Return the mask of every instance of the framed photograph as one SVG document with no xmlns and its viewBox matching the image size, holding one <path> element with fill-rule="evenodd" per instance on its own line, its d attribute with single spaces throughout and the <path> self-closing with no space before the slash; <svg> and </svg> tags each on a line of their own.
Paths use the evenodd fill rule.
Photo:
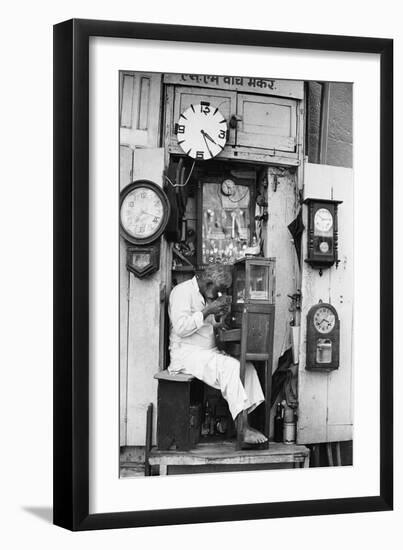
<svg viewBox="0 0 403 550">
<path fill-rule="evenodd" d="M 393 40 L 385 39 L 72 19 L 54 26 L 54 524 L 73 530 L 83 530 L 392 510 L 393 500 Z"/>
</svg>

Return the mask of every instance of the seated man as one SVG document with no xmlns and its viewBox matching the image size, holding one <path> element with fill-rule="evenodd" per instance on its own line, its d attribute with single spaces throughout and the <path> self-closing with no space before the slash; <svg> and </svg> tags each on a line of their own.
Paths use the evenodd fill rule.
<svg viewBox="0 0 403 550">
<path fill-rule="evenodd" d="M 211 265 L 193 278 L 174 287 L 170 295 L 169 304 L 170 330 L 170 350 L 171 362 L 168 368 L 171 373 L 176 372 L 191 374 L 216 389 L 220 389 L 229 406 L 230 412 L 234 420 L 245 410 L 248 414 L 264 401 L 264 395 L 254 366 L 247 361 L 245 368 L 245 383 L 243 387 L 240 378 L 240 364 L 238 360 L 218 350 L 215 343 L 214 326 L 220 324 L 215 321 L 215 317 L 225 315 L 229 310 L 225 297 L 217 299 L 219 292 L 226 292 L 232 282 L 230 273 L 220 265 Z M 242 437 L 243 447 L 265 443 L 268 439 L 260 432 L 251 427 L 247 420 L 242 427 Z"/>
</svg>

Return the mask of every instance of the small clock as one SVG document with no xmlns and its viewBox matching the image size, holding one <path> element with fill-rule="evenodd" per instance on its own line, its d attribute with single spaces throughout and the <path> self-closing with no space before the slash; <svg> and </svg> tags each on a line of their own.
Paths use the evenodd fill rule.
<svg viewBox="0 0 403 550">
<path fill-rule="evenodd" d="M 326 334 L 332 331 L 335 325 L 336 320 L 335 315 L 331 309 L 327 306 L 322 306 L 315 310 L 313 321 L 315 327 L 317 331 L 321 333 Z"/>
<path fill-rule="evenodd" d="M 170 209 L 169 202 L 163 190 L 156 184 L 147 180 L 139 180 L 127 186 L 121 193 L 120 204 L 120 224 L 122 236 L 129 242 L 136 245 L 148 244 L 158 239 L 163 232 L 169 219 Z"/>
<path fill-rule="evenodd" d="M 221 190 L 222 194 L 229 197 L 234 195 L 236 190 L 236 183 L 231 179 L 226 179 L 222 182 L 221 186 Z"/>
<path fill-rule="evenodd" d="M 208 160 L 217 156 L 223 149 L 227 140 L 227 124 L 226 120 L 218 108 L 212 105 L 208 102 L 200 102 L 200 104 L 192 105 L 181 114 L 178 121 L 175 125 L 175 132 L 177 135 L 178 144 L 185 154 L 196 160 Z"/>
<path fill-rule="evenodd" d="M 337 222 L 338 206 L 342 201 L 308 198 L 304 202 L 308 207 L 308 227 L 307 233 L 308 241 L 306 262 L 310 264 L 314 269 L 319 269 L 320 276 L 323 269 L 338 263 L 338 226 Z"/>
<path fill-rule="evenodd" d="M 307 333 L 306 370 L 329 371 L 339 368 L 340 342 L 340 324 L 338 314 L 334 306 L 328 303 L 319 302 L 308 311 L 307 318 Z"/>
</svg>

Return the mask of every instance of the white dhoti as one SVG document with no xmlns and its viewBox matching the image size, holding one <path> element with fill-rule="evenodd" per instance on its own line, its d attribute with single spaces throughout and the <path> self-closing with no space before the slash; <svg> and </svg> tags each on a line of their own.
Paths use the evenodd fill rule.
<svg viewBox="0 0 403 550">
<path fill-rule="evenodd" d="M 236 359 L 221 352 L 216 348 L 209 350 L 191 349 L 193 346 L 182 345 L 171 355 L 171 366 L 181 364 L 180 368 L 174 370 L 170 367 L 171 371 L 191 374 L 210 386 L 220 390 L 229 407 L 230 412 L 233 419 L 242 411 L 252 412 L 258 405 L 262 403 L 265 399 L 255 368 L 250 362 L 246 362 L 245 369 L 245 380 L 243 385 L 240 379 L 240 362 Z"/>
<path fill-rule="evenodd" d="M 251 363 L 247 362 L 245 366 L 245 380 L 243 385 L 240 379 L 240 361 L 218 350 L 215 344 L 214 327 L 215 323 L 213 314 L 204 319 L 203 310 L 205 306 L 205 301 L 199 290 L 197 279 L 193 278 L 178 285 L 172 290 L 169 301 L 169 315 L 171 323 L 170 340 L 170 352 L 171 360 L 168 370 L 172 373 L 180 372 L 190 374 L 201 380 L 210 386 L 220 390 L 228 403 L 231 415 L 235 419 L 240 412 L 245 410 L 249 413 L 265 400 L 255 368 Z"/>
</svg>

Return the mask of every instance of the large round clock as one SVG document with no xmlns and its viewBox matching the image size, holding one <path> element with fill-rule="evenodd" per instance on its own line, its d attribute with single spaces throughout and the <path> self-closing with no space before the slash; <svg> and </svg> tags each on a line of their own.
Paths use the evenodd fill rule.
<svg viewBox="0 0 403 550">
<path fill-rule="evenodd" d="M 199 160 L 208 160 L 218 155 L 224 148 L 227 138 L 227 124 L 225 119 L 219 109 L 208 102 L 202 102 L 199 104 L 192 105 L 181 114 L 176 125 L 176 129 L 178 144 L 187 156 Z"/>
<path fill-rule="evenodd" d="M 156 240 L 163 232 L 169 219 L 170 209 L 169 202 L 163 190 L 156 184 L 147 180 L 139 180 L 127 186 L 121 193 L 120 202 L 120 221 L 121 233 L 126 240 L 133 244 L 148 244 Z"/>
</svg>

